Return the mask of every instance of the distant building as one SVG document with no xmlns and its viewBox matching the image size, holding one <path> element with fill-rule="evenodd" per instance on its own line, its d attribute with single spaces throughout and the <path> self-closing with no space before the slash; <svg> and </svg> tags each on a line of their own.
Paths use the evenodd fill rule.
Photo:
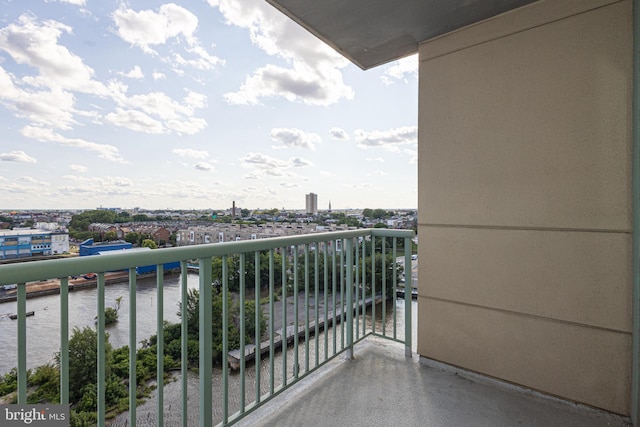
<svg viewBox="0 0 640 427">
<path fill-rule="evenodd" d="M 103 252 L 119 250 L 130 249 L 132 248 L 132 244 L 124 241 L 104 242 L 94 243 L 93 239 L 88 239 L 80 244 L 79 249 L 79 256 L 87 256 L 96 255 L 100 252 Z"/>
<path fill-rule="evenodd" d="M 36 229 L 15 229 L 13 230 L 0 231 L 0 259 L 5 259 L 36 256 L 46 256 L 54 254 L 60 254 L 69 251 L 69 246 L 68 233 L 65 231 L 59 231 L 55 232 Z"/>
<path fill-rule="evenodd" d="M 318 211 L 317 196 L 318 195 L 314 193 L 310 193 L 306 195 L 306 213 L 309 214 L 313 215 L 317 215 Z"/>
</svg>

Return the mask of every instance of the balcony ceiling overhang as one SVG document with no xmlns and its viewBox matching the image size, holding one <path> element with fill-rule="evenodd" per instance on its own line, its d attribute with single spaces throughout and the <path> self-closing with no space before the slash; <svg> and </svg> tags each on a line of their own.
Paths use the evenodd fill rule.
<svg viewBox="0 0 640 427">
<path fill-rule="evenodd" d="M 293 20 L 328 44 L 362 69 L 366 69 L 416 53 L 420 42 L 439 36 L 533 2 L 538 0 L 266 0 L 271 4 Z"/>
</svg>

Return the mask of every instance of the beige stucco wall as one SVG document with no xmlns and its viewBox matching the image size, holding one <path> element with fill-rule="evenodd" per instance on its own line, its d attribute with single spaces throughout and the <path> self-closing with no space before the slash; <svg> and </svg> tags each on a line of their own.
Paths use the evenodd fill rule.
<svg viewBox="0 0 640 427">
<path fill-rule="evenodd" d="M 629 414 L 631 359 L 631 139 L 632 45 L 631 0 L 550 0 L 537 3 L 420 45 L 419 164 L 419 233 L 420 239 L 418 352 L 422 355 L 570 399 L 623 414 Z"/>
</svg>

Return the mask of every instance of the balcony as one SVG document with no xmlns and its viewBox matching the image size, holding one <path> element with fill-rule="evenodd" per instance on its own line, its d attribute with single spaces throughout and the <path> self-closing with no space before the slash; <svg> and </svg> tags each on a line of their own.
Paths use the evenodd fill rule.
<svg viewBox="0 0 640 427">
<path fill-rule="evenodd" d="M 449 425 L 625 426 L 628 420 L 614 415 L 529 393 L 433 362 L 423 362 L 415 353 L 416 311 L 409 292 L 403 293 L 400 270 L 404 269 L 405 283 L 412 283 L 411 258 L 411 231 L 368 229 L 205 245 L 0 266 L 0 285 L 17 283 L 16 355 L 18 378 L 17 403 L 28 403 L 27 363 L 29 337 L 39 332 L 28 326 L 32 318 L 27 318 L 27 283 L 54 278 L 59 281 L 59 349 L 60 403 L 69 404 L 71 385 L 69 351 L 71 277 L 95 271 L 97 351 L 97 426 L 154 425 L 189 426 L 238 425 Z M 108 372 L 105 315 L 105 290 L 112 271 L 126 270 L 119 275 L 128 281 L 128 410 L 110 419 L 106 385 Z M 167 376 L 174 381 L 165 381 L 165 317 L 176 308 L 166 305 L 164 264 L 180 262 L 179 287 L 180 301 L 188 301 L 190 281 L 198 291 L 198 373 L 189 370 L 189 304 L 181 304 L 180 369 Z M 155 356 L 157 389 L 144 403 L 138 401 L 140 360 L 134 364 L 139 341 L 150 337 L 137 333 L 140 323 L 154 316 L 158 334 Z M 143 285 L 135 272 L 138 266 L 157 265 L 153 306 L 142 309 L 135 301 Z M 215 365 L 211 337 L 223 330 L 221 345 L 222 363 Z M 265 318 L 244 311 L 247 300 L 261 301 Z M 214 318 L 211 308 L 215 295 L 221 295 L 221 318 Z M 233 325 L 229 321 L 230 306 L 237 303 L 240 321 Z M 234 326 L 240 334 L 237 347 L 229 340 Z M 252 271 L 246 271 L 249 260 L 253 262 Z M 219 272 L 213 268 L 216 261 L 221 267 Z"/>
<path fill-rule="evenodd" d="M 59 323 L 59 350 L 60 403 L 68 404 L 77 387 L 70 379 L 73 362 L 69 358 L 70 329 L 77 326 L 70 321 L 70 300 L 84 287 L 90 287 L 95 280 L 95 325 L 97 341 L 95 398 L 98 425 L 105 425 L 114 403 L 107 400 L 110 346 L 107 339 L 106 308 L 105 291 L 109 282 L 128 280 L 127 298 L 128 312 L 128 380 L 129 404 L 125 424 L 146 423 L 137 414 L 140 380 L 139 342 L 150 337 L 137 334 L 139 324 L 154 316 L 156 320 L 155 363 L 157 367 L 154 424 L 162 425 L 179 411 L 178 424 L 207 426 L 233 423 L 339 355 L 352 353 L 354 345 L 370 335 L 378 335 L 404 344 L 409 355 L 411 344 L 411 303 L 405 311 L 408 321 L 399 322 L 396 304 L 400 264 L 411 265 L 411 251 L 404 252 L 399 263 L 398 250 L 411 247 L 412 231 L 372 230 L 348 231 L 174 248 L 153 251 L 131 252 L 0 266 L 0 285 L 18 283 L 15 293 L 16 326 L 17 404 L 28 404 L 28 370 L 29 342 L 33 343 L 44 333 L 33 326 L 32 319 L 47 315 L 43 312 L 27 319 L 27 289 L 34 282 L 54 283 L 60 316 L 46 321 Z M 180 263 L 180 301 L 189 301 L 189 280 L 193 281 L 193 269 L 197 270 L 197 307 L 181 304 L 179 373 L 167 389 L 179 385 L 179 392 L 165 398 L 165 317 L 174 307 L 165 307 L 164 265 Z M 135 302 L 141 289 L 135 267 L 154 265 L 157 269 L 153 307 L 142 308 Z M 254 317 L 247 311 L 247 299 L 261 301 L 264 317 L 256 309 Z M 196 345 L 198 374 L 194 382 L 188 367 Z M 217 317 L 212 315 L 214 296 L 221 306 Z M 196 326 L 198 339 L 189 338 L 189 328 Z M 234 329 L 238 338 L 236 343 L 231 342 Z M 213 335 L 221 336 L 221 342 L 213 342 Z M 215 355 L 222 363 L 214 367 Z M 237 306 L 235 321 L 230 315 Z M 406 301 L 411 301 L 411 293 L 406 293 Z M 195 308 L 198 313 L 195 318 L 190 314 Z M 222 267 L 214 272 L 213 263 Z"/>
</svg>

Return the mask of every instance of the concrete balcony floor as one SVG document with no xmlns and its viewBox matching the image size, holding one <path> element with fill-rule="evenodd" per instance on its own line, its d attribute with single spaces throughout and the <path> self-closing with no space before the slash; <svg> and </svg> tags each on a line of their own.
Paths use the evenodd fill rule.
<svg viewBox="0 0 640 427">
<path fill-rule="evenodd" d="M 356 345 L 354 360 L 337 358 L 268 403 L 256 412 L 241 420 L 238 425 L 249 426 L 391 426 L 395 425 L 416 426 L 455 426 L 494 427 L 507 426 L 574 427 L 630 426 L 629 419 L 580 405 L 552 398 L 494 381 L 481 379 L 476 375 L 429 365 L 420 361 L 419 356 L 405 358 L 403 345 L 378 338 L 370 338 Z"/>
</svg>

